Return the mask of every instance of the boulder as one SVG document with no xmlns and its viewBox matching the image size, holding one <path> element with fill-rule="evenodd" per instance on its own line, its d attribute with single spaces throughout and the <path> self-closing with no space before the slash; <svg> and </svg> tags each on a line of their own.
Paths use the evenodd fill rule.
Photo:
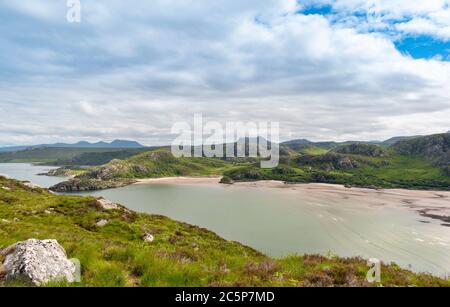
<svg viewBox="0 0 450 307">
<path fill-rule="evenodd" d="M 106 210 L 115 210 L 120 209 L 120 206 L 117 204 L 103 198 L 98 198 L 97 200 L 101 207 Z"/>
<path fill-rule="evenodd" d="M 152 234 L 148 233 L 146 234 L 145 234 L 143 239 L 145 239 L 143 240 L 150 243 L 154 241 L 154 236 Z"/>
<path fill-rule="evenodd" d="M 102 219 L 95 224 L 99 227 L 103 227 L 107 225 L 108 223 L 108 221 L 103 219 Z"/>
<path fill-rule="evenodd" d="M 41 240 L 30 239 L 26 241 L 19 242 L 1 251 L 0 254 L 4 260 L 0 270 L 0 276 L 6 281 L 21 280 L 30 282 L 37 286 L 45 284 L 52 281 L 61 281 L 65 280 L 71 283 L 75 281 L 76 268 L 75 264 L 68 259 L 62 246 L 60 246 L 56 240 Z"/>
</svg>

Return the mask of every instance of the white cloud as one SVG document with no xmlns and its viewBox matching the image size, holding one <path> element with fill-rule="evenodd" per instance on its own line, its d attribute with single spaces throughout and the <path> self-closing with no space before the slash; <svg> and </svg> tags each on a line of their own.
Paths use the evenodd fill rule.
<svg viewBox="0 0 450 307">
<path fill-rule="evenodd" d="M 308 137 L 316 139 L 377 139 L 399 134 L 446 131 L 450 128 L 444 120 L 433 121 L 438 113 L 441 119 L 450 114 L 450 63 L 437 60 L 417 60 L 399 53 L 388 35 L 368 33 L 354 26 L 337 24 L 322 16 L 295 14 L 297 7 L 295 1 L 159 1 L 83 1 L 83 19 L 80 25 L 69 24 L 53 14 L 54 2 L 39 0 L 43 8 L 14 6 L 19 22 L 6 18 L 6 31 L 0 31 L 4 56 L 0 56 L 0 69 L 6 73 L 0 80 L 0 111 L 7 110 L 8 116 L 0 122 L 0 143 L 30 143 L 85 139 L 135 138 L 145 143 L 167 143 L 172 122 L 192 119 L 193 112 L 203 112 L 207 118 L 218 120 L 280 120 L 283 137 Z M 443 23 L 445 19 L 439 10 L 444 1 L 431 1 L 422 7 L 417 0 L 407 6 L 401 1 L 378 1 L 372 10 L 385 12 L 390 16 L 426 15 L 423 19 Z M 368 6 L 361 1 L 336 1 L 336 8 L 349 11 Z M 424 27 L 409 28 L 406 23 L 397 29 L 407 32 L 423 31 Z"/>
</svg>

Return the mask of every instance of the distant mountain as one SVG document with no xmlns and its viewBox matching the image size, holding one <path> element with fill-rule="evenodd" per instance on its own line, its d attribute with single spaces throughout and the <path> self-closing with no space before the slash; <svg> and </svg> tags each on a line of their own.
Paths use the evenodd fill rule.
<svg viewBox="0 0 450 307">
<path fill-rule="evenodd" d="M 417 136 L 401 136 L 393 137 L 389 139 L 382 142 L 382 144 L 392 146 L 390 145 L 394 145 L 399 142 L 402 141 L 406 140 L 410 140 L 421 137 L 422 136 L 415 135 Z"/>
<path fill-rule="evenodd" d="M 336 147 L 341 146 L 356 144 L 379 144 L 382 142 L 368 141 L 367 142 L 361 141 L 348 141 L 344 142 L 326 141 L 316 142 L 310 141 L 306 139 L 295 139 L 297 140 L 286 141 L 288 142 L 283 142 L 282 145 L 284 145 L 292 149 L 293 150 L 299 150 L 311 147 L 316 147 L 326 149 L 331 149 Z"/>
<path fill-rule="evenodd" d="M 295 139 L 290 141 L 284 142 L 281 144 L 288 145 L 311 145 L 314 143 L 306 139 Z"/>
<path fill-rule="evenodd" d="M 0 147 L 0 152 L 11 152 L 29 149 L 42 148 L 143 148 L 144 146 L 139 143 L 135 141 L 123 140 L 115 140 L 110 143 L 104 142 L 102 141 L 94 143 L 83 141 L 73 144 L 63 143 L 47 144 L 43 144 L 27 146 L 18 146 L 4 147 Z"/>
</svg>

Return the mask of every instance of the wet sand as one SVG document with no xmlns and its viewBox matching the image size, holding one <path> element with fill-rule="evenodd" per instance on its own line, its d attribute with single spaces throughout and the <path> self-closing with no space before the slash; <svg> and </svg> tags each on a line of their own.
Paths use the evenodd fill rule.
<svg viewBox="0 0 450 307">
<path fill-rule="evenodd" d="M 235 187 L 244 188 L 268 188 L 285 189 L 303 195 L 314 196 L 318 199 L 325 198 L 335 198 L 337 206 L 340 200 L 353 201 L 372 208 L 388 206 L 399 206 L 416 211 L 423 216 L 441 220 L 446 223 L 450 222 L 450 191 L 413 190 L 401 189 L 372 189 L 353 187 L 349 188 L 342 185 L 314 183 L 306 184 L 292 184 L 279 181 L 258 181 L 254 182 L 242 182 L 227 186 L 231 188 Z M 214 185 L 219 184 L 221 177 L 213 176 L 211 177 L 175 177 L 148 179 L 138 180 L 137 184 L 157 184 Z"/>
</svg>

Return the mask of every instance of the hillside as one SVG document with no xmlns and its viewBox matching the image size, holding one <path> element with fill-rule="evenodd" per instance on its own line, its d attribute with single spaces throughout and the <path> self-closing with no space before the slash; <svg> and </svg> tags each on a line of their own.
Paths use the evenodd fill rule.
<svg viewBox="0 0 450 307">
<path fill-rule="evenodd" d="M 106 206 L 97 199 L 90 197 L 58 196 L 50 193 L 44 189 L 27 187 L 19 182 L 0 177 L 0 250 L 16 242 L 31 238 L 42 239 L 56 239 L 65 249 L 69 258 L 76 258 L 80 260 L 82 269 L 82 281 L 75 286 L 377 286 L 381 284 L 368 284 L 365 278 L 368 268 L 364 259 L 358 258 L 347 259 L 315 255 L 293 256 L 280 259 L 273 259 L 239 243 L 226 241 L 208 230 L 176 221 L 160 216 L 135 213 L 119 205 Z M 450 282 L 428 275 L 411 273 L 392 264 L 382 266 L 381 285 L 386 286 L 450 286 Z M 6 284 L 0 280 L 0 286 L 9 286 L 28 285 L 19 282 Z M 149 234 L 153 235 L 154 241 L 149 243 L 142 238 Z M 52 286 L 72 286 L 64 283 L 53 283 Z M 96 223 L 101 220 L 106 221 L 106 225 L 100 226 Z"/>
<path fill-rule="evenodd" d="M 18 151 L 35 149 L 44 148 L 123 148 L 140 148 L 145 147 L 139 143 L 135 141 L 121 140 L 115 140 L 109 143 L 103 141 L 92 143 L 86 141 L 82 141 L 72 144 L 64 143 L 46 144 L 32 145 L 26 146 L 28 145 L 14 146 L 0 147 L 0 152 L 14 152 Z"/>
<path fill-rule="evenodd" d="M 63 163 L 71 163 L 73 158 L 73 160 L 82 162 L 86 160 L 85 157 L 88 157 L 87 161 L 94 161 L 89 158 L 96 154 L 114 155 L 115 152 L 122 152 L 125 150 L 121 148 L 49 148 L 45 147 L 43 148 L 32 148 L 24 150 L 11 152 L 0 152 L 0 163 L 21 163 L 36 162 L 49 164 L 68 165 Z M 77 163 L 76 165 L 85 165 Z M 81 155 L 87 154 L 87 156 L 83 156 Z"/>
<path fill-rule="evenodd" d="M 259 169 L 257 165 L 243 167 L 224 172 L 224 183 L 231 183 L 235 181 L 262 180 L 279 180 L 287 182 L 308 183 L 312 182 L 329 183 L 372 188 L 394 188 L 450 190 L 450 173 L 445 173 L 445 167 L 448 163 L 448 134 L 414 139 L 401 142 L 394 147 L 386 148 L 372 144 L 356 143 L 336 146 L 327 151 L 321 147 L 306 145 L 302 148 L 296 148 L 299 155 L 291 155 L 283 161 L 280 167 L 270 170 Z"/>
<path fill-rule="evenodd" d="M 142 153 L 125 160 L 114 160 L 102 166 L 97 167 L 66 182 L 58 184 L 50 189 L 61 192 L 74 191 L 93 190 L 118 187 L 130 184 L 137 179 L 165 177 L 188 176 L 205 176 L 220 175 L 225 171 L 235 167 L 235 163 L 218 159 L 208 158 L 177 158 L 173 157 L 169 149 L 160 149 Z"/>
<path fill-rule="evenodd" d="M 123 160 L 114 160 L 102 166 L 93 168 L 69 181 L 61 183 L 50 189 L 61 192 L 93 190 L 119 187 L 133 183 L 136 179 L 184 176 L 203 176 L 220 175 L 224 176 L 223 183 L 231 183 L 235 181 L 268 180 L 278 180 L 296 183 L 308 183 L 312 182 L 329 183 L 372 188 L 394 188 L 450 190 L 450 177 L 448 171 L 448 144 L 449 134 L 403 140 L 389 148 L 373 144 L 353 143 L 336 146 L 328 150 L 322 147 L 307 145 L 302 148 L 296 147 L 296 150 L 285 144 L 280 146 L 280 166 L 274 169 L 260 169 L 258 159 L 235 158 L 229 159 L 203 158 L 176 158 L 172 156 L 169 149 L 165 148 L 144 152 Z"/>
<path fill-rule="evenodd" d="M 392 147 L 396 152 L 403 155 L 415 156 L 423 158 L 437 166 L 443 168 L 446 173 L 450 176 L 450 134 L 447 133 L 441 134 L 426 136 L 398 142 Z"/>
<path fill-rule="evenodd" d="M 334 148 L 330 151 L 335 153 L 342 154 L 359 155 L 373 157 L 384 157 L 388 156 L 388 154 L 386 150 L 385 150 L 381 147 L 377 145 L 371 144 L 351 144 L 347 145 L 343 145 Z"/>
<path fill-rule="evenodd" d="M 46 164 L 57 166 L 95 166 L 107 164 L 109 162 L 116 159 L 126 159 L 130 157 L 134 156 L 140 153 L 151 150 L 153 148 L 136 148 L 134 149 L 123 149 L 112 151 L 104 151 L 84 152 L 80 154 L 70 158 L 60 158 L 53 162 Z"/>
</svg>

